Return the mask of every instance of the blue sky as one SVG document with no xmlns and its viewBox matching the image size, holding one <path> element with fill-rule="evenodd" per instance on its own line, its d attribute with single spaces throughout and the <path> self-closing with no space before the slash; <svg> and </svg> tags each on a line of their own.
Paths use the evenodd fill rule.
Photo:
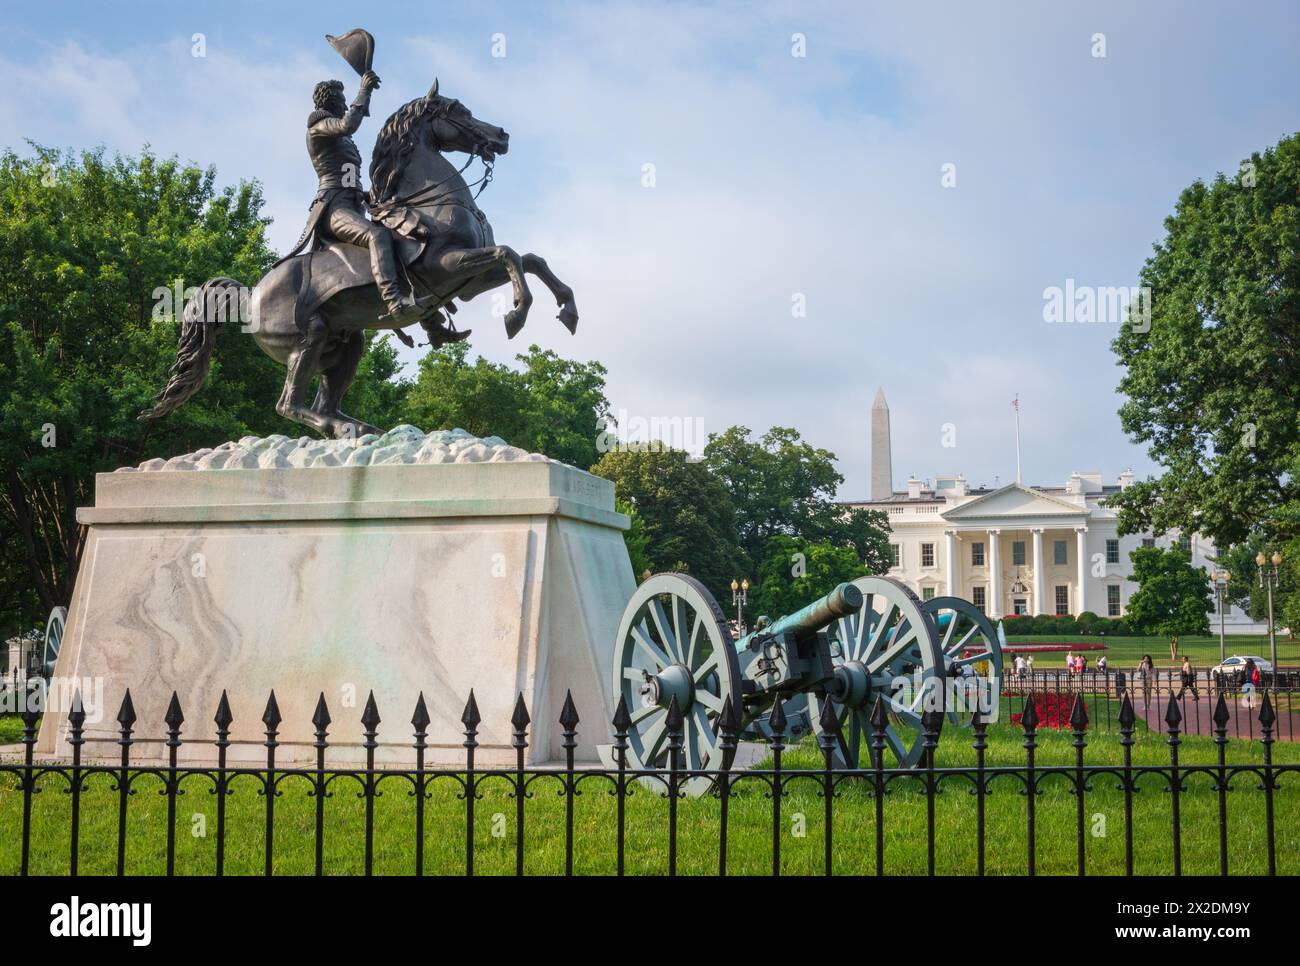
<svg viewBox="0 0 1300 966">
<path fill-rule="evenodd" d="M 1011 397 L 1021 395 L 1025 480 L 1059 483 L 1073 470 L 1150 472 L 1150 460 L 1119 431 L 1112 322 L 1053 324 L 1043 321 L 1043 289 L 1053 286 L 1132 286 L 1180 191 L 1193 180 L 1236 171 L 1242 159 L 1300 128 L 1299 8 L 1292 4 L 1137 3 L 745 4 L 580 3 L 360 4 L 268 3 L 8 3 L 0 48 L 2 143 L 25 152 L 24 138 L 54 146 L 156 151 L 217 167 L 219 181 L 261 180 L 278 249 L 296 239 L 315 185 L 301 138 L 313 83 L 328 76 L 356 82 L 322 36 L 363 25 L 377 37 L 375 68 L 384 81 L 357 141 L 366 154 L 383 117 L 433 81 L 513 137 L 481 202 L 501 243 L 540 254 L 575 288 L 582 319 L 576 338 L 561 328 L 540 285 L 527 328 L 512 344 L 485 298 L 461 311 L 479 353 L 504 361 L 531 342 L 608 365 L 611 402 L 632 417 L 685 417 L 706 430 L 789 424 L 838 455 L 847 499 L 867 493 L 869 404 L 882 384 L 893 410 L 895 480 L 961 471 L 976 485 L 1014 476 Z M 192 57 L 192 34 L 205 34 L 206 57 Z M 505 34 L 506 56 L 492 57 L 493 34 Z M 791 56 L 794 33 L 805 36 L 806 57 Z M 955 165 L 956 187 L 941 183 L 946 164 Z M 1094 34 L 1105 35 L 1105 57 L 1094 56 Z M 643 186 L 644 165 L 654 164 L 654 187 Z"/>
</svg>

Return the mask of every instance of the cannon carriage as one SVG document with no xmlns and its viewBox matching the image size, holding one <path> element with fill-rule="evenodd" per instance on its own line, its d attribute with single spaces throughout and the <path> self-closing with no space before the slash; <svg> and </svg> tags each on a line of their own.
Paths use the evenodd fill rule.
<svg viewBox="0 0 1300 966">
<path fill-rule="evenodd" d="M 686 574 L 662 573 L 646 578 L 631 598 L 620 621 L 612 663 L 613 693 L 629 710 L 627 766 L 635 770 L 668 767 L 668 711 L 675 699 L 683 721 L 680 767 L 689 772 L 712 772 L 732 766 L 736 742 L 723 740 L 721 721 L 727 703 L 734 711 L 740 741 L 771 738 L 769 714 L 780 697 L 787 739 L 821 732 L 828 702 L 835 716 L 834 761 L 841 768 L 860 768 L 863 739 L 871 732 L 870 712 L 879 697 L 889 714 L 884 736 L 890 767 L 913 767 L 923 752 L 923 711 L 943 707 L 946 725 L 957 727 L 969 724 L 973 697 L 996 695 L 1003 665 L 998 637 L 989 620 L 969 602 L 950 596 L 923 601 L 904 584 L 887 577 L 866 576 L 842 585 L 797 612 L 772 620 L 760 618 L 754 629 L 737 640 L 713 595 L 698 581 Z M 682 782 L 686 794 L 701 794 L 713 784 L 713 776 L 696 774 Z M 607 765 L 615 765 L 611 746 L 600 749 Z"/>
</svg>

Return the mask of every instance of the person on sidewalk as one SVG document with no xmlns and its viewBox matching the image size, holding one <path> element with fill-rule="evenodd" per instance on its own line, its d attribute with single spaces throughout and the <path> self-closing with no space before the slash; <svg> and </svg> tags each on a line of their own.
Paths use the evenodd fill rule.
<svg viewBox="0 0 1300 966">
<path fill-rule="evenodd" d="M 1185 692 L 1190 690 L 1194 699 L 1199 700 L 1199 695 L 1196 680 L 1196 675 L 1191 666 L 1189 657 L 1184 654 L 1180 674 L 1180 690 L 1176 696 L 1178 700 L 1182 700 Z"/>
<path fill-rule="evenodd" d="M 1144 654 L 1140 662 L 1136 672 L 1139 682 L 1144 705 L 1150 705 L 1154 671 L 1153 660 L 1150 654 Z"/>
</svg>

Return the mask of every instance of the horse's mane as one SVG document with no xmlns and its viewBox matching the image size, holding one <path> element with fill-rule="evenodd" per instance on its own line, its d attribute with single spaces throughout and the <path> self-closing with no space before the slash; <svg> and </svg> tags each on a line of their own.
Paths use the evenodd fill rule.
<svg viewBox="0 0 1300 966">
<path fill-rule="evenodd" d="M 379 202 L 389 200 L 394 192 L 407 158 L 415 145 L 413 130 L 422 120 L 431 103 L 429 97 L 421 97 L 408 102 L 393 113 L 385 123 L 377 135 L 370 166 L 370 177 L 374 201 Z"/>
</svg>

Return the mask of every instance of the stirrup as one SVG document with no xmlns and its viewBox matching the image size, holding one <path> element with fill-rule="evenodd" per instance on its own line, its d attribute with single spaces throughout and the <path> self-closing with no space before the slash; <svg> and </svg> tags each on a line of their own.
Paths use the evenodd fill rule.
<svg viewBox="0 0 1300 966">
<path fill-rule="evenodd" d="M 428 314 L 428 306 L 436 300 L 435 295 L 427 295 L 403 303 L 398 307 L 379 317 L 378 321 L 385 325 L 404 326 L 421 319 Z"/>
</svg>

